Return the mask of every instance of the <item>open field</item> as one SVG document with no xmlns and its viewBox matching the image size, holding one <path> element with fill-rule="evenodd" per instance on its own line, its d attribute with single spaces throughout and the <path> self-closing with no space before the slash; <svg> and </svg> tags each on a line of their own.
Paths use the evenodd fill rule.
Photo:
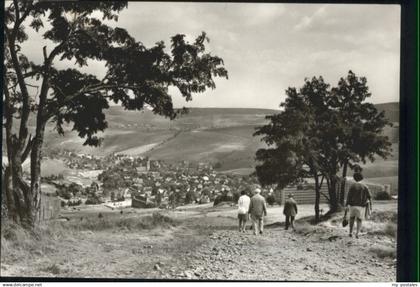
<svg viewBox="0 0 420 287">
<path fill-rule="evenodd" d="M 249 231 L 245 234 L 237 232 L 236 207 L 228 205 L 213 207 L 209 205 L 190 205 L 171 210 L 124 209 L 122 214 L 117 210 L 101 207 L 80 210 L 70 209 L 62 214 L 70 221 L 52 223 L 39 229 L 35 237 L 15 227 L 3 229 L 1 245 L 1 276 L 83 277 L 98 278 L 164 278 L 169 279 L 298 280 L 373 281 L 395 281 L 395 239 L 396 201 L 375 202 L 372 220 L 366 222 L 360 240 L 352 239 L 347 236 L 348 231 L 340 226 L 340 214 L 316 227 L 307 223 L 305 218 L 313 214 L 313 206 L 300 206 L 296 224 L 297 232 L 285 231 L 281 206 L 269 207 L 264 236 L 255 236 Z M 100 211 L 103 218 L 97 218 Z"/>
</svg>

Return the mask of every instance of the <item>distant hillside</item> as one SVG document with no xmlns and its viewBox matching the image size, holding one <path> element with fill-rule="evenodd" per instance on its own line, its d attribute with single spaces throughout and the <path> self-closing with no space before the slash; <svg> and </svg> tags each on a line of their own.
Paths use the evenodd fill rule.
<svg viewBox="0 0 420 287">
<path fill-rule="evenodd" d="M 227 145 L 232 147 L 238 144 L 245 147 L 252 143 L 252 146 L 258 146 L 259 140 L 252 136 L 256 127 L 266 124 L 265 116 L 279 111 L 264 109 L 227 108 L 191 108 L 188 113 L 172 121 L 163 117 L 154 114 L 150 111 L 125 111 L 122 107 L 112 106 L 106 113 L 106 118 L 109 126 L 103 135 L 104 139 L 103 145 L 98 148 L 84 147 L 80 138 L 73 132 L 67 132 L 64 137 L 58 135 L 53 131 L 53 127 L 48 128 L 46 144 L 51 148 L 61 148 L 80 152 L 100 155 L 111 153 L 143 154 L 158 158 L 172 160 L 208 160 L 214 161 L 232 151 L 228 148 L 217 149 L 218 145 Z M 207 150 L 212 146 L 217 157 L 205 156 L 206 150 L 208 155 L 213 154 Z M 247 148 L 249 153 L 248 158 L 253 158 L 255 151 Z"/>
<path fill-rule="evenodd" d="M 399 115 L 400 113 L 399 102 L 389 102 L 391 103 L 387 103 L 377 104 L 375 105 L 377 109 L 381 111 L 385 111 L 385 116 L 392 122 L 399 122 Z"/>
<path fill-rule="evenodd" d="M 181 116 L 173 121 L 163 117 L 155 115 L 150 111 L 126 111 L 118 106 L 113 106 L 105 112 L 109 127 L 101 136 L 105 138 L 103 144 L 97 148 L 82 146 L 83 140 L 79 138 L 75 132 L 70 132 L 70 126 L 64 136 L 58 135 L 51 124 L 47 128 L 45 144 L 47 152 L 50 149 L 63 149 L 87 154 L 104 155 L 112 153 L 119 153 L 148 156 L 152 158 L 170 161 L 204 161 L 216 163 L 220 166 L 219 170 L 245 174 L 253 171 L 255 163 L 254 159 L 256 150 L 266 145 L 256 137 L 252 137 L 256 127 L 268 123 L 264 116 L 280 112 L 278 110 L 239 108 L 191 108 L 189 113 Z M 398 158 L 399 108 L 399 103 L 386 103 L 376 105 L 379 110 L 384 110 L 386 115 L 391 121 L 397 123 L 392 127 L 386 127 L 385 133 L 393 143 L 393 157 L 387 160 L 386 166 L 383 160 L 378 160 L 366 166 L 366 176 L 378 178 L 396 176 L 398 169 L 397 162 Z"/>
</svg>

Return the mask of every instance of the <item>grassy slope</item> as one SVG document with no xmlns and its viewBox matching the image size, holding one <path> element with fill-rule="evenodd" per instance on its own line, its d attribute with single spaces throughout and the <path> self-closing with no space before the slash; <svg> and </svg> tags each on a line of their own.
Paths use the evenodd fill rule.
<svg viewBox="0 0 420 287">
<path fill-rule="evenodd" d="M 236 126 L 234 127 L 214 128 L 203 130 L 182 132 L 177 137 L 158 147 L 151 152 L 147 153 L 151 158 L 164 159 L 172 161 L 186 160 L 191 161 L 201 161 L 220 162 L 222 165 L 222 170 L 228 169 L 245 168 L 253 167 L 255 151 L 264 144 L 257 138 L 250 137 L 254 131 L 254 126 Z"/>
</svg>

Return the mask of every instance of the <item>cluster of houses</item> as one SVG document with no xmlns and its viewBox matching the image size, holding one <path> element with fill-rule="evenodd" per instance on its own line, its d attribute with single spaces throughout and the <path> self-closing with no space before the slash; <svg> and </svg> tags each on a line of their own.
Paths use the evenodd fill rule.
<svg viewBox="0 0 420 287">
<path fill-rule="evenodd" d="M 87 197 L 99 200 L 87 200 L 93 202 L 114 201 L 122 201 L 131 197 L 132 207 L 172 207 L 192 203 L 199 204 L 224 201 L 236 201 L 242 189 L 250 190 L 254 185 L 259 184 L 255 176 L 243 176 L 216 172 L 210 163 L 193 163 L 185 161 L 170 163 L 159 160 L 151 160 L 147 157 L 113 154 L 103 157 L 76 153 L 68 151 L 62 151 L 60 156 L 69 168 L 84 170 L 103 170 L 97 177 L 98 187 L 94 197 Z M 74 200 L 80 197 L 80 193 L 74 194 L 70 191 L 71 198 L 65 198 L 70 206 Z M 269 194 L 271 189 L 263 190 L 263 194 Z M 53 178 L 53 182 L 61 182 L 58 178 Z M 87 195 L 83 192 L 82 197 Z"/>
<path fill-rule="evenodd" d="M 241 189 L 248 189 L 257 182 L 255 177 L 217 173 L 209 163 L 199 163 L 179 162 L 170 164 L 163 161 L 151 160 L 139 157 L 124 157 L 120 156 L 120 160 L 115 162 L 98 176 L 98 180 L 102 183 L 101 187 L 105 196 L 112 194 L 118 194 L 119 197 L 131 197 L 133 206 L 136 207 L 153 207 L 157 206 L 170 207 L 192 203 L 208 203 L 213 201 L 218 197 L 222 197 L 228 200 L 236 200 L 239 196 Z"/>
</svg>

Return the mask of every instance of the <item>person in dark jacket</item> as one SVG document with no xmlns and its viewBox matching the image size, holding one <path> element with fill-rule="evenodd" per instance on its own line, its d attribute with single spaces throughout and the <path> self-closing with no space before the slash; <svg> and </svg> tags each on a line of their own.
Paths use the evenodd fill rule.
<svg viewBox="0 0 420 287">
<path fill-rule="evenodd" d="M 295 229 L 294 224 L 294 220 L 296 215 L 298 212 L 297 204 L 293 197 L 293 194 L 289 194 L 287 199 L 284 204 L 283 214 L 286 216 L 285 230 L 289 230 L 288 229 L 290 225 L 294 231 Z"/>
<path fill-rule="evenodd" d="M 355 220 L 357 221 L 356 237 L 357 239 L 362 225 L 362 215 L 367 205 L 371 203 L 371 195 L 367 186 L 361 182 L 363 179 L 363 175 L 359 172 L 355 172 L 353 177 L 356 182 L 352 184 L 349 190 L 347 195 L 346 206 L 349 211 L 350 220 L 349 229 L 349 236 L 352 237 L 353 232 L 353 228 Z"/>
</svg>

